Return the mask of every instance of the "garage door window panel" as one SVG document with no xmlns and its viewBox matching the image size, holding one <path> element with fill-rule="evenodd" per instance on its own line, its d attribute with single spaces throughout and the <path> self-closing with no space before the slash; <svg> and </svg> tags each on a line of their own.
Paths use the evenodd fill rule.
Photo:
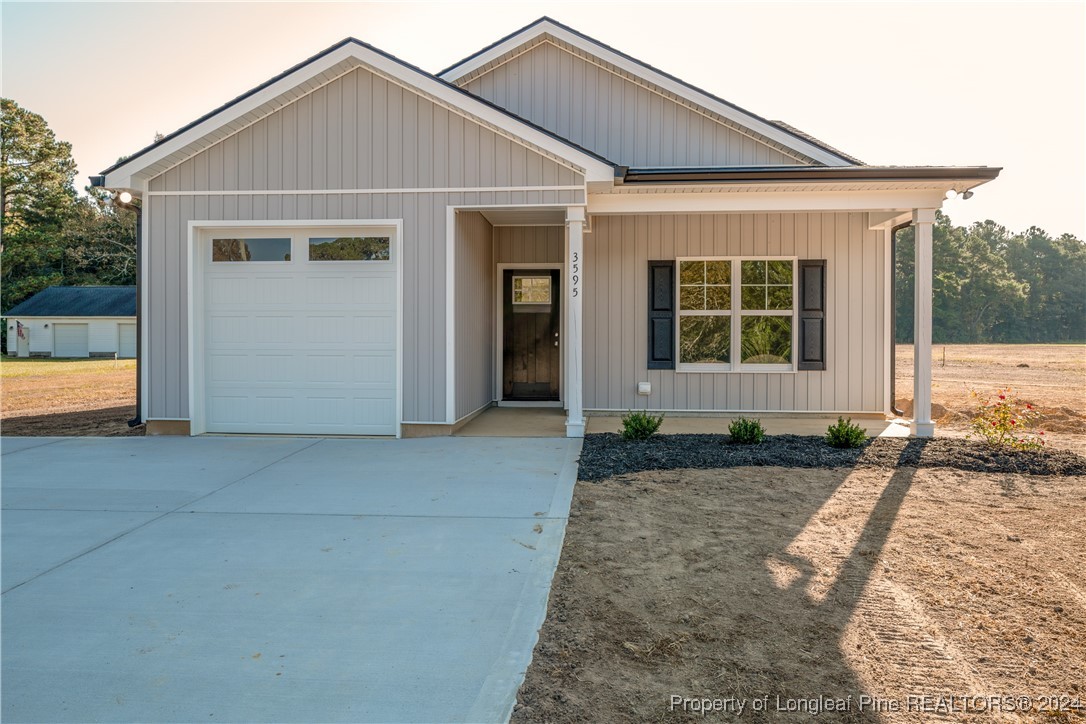
<svg viewBox="0 0 1086 724">
<path fill-rule="evenodd" d="M 308 242 L 308 260 L 319 262 L 339 262 L 343 261 L 362 262 L 388 262 L 391 258 L 391 236 L 358 236 L 356 237 L 309 237 Z"/>
<path fill-rule="evenodd" d="M 212 262 L 291 262 L 291 237 L 284 238 L 215 238 L 212 242 Z"/>
</svg>

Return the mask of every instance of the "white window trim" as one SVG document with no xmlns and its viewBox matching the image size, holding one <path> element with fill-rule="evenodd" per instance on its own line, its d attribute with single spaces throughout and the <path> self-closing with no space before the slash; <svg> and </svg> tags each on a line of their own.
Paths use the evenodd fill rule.
<svg viewBox="0 0 1086 724">
<path fill-rule="evenodd" d="M 796 306 L 798 302 L 798 256 L 745 255 L 740 256 L 702 256 L 676 257 L 675 282 L 674 290 L 676 315 L 675 346 L 676 373 L 797 373 L 796 355 L 798 331 Z M 741 310 L 741 261 L 791 261 L 793 270 L 792 283 L 793 305 L 790 310 Z M 741 353 L 741 321 L 743 316 L 786 316 L 792 320 L 792 363 L 785 365 L 755 364 L 741 364 L 737 356 Z M 681 264 L 685 261 L 727 261 L 731 263 L 731 310 L 682 310 L 680 306 L 681 278 Z M 731 320 L 731 363 L 682 363 L 680 355 L 681 333 L 681 320 L 682 316 L 729 316 Z"/>
</svg>

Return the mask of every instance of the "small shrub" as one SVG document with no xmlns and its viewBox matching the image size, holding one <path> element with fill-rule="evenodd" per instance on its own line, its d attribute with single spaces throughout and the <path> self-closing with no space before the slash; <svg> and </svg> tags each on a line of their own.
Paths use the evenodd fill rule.
<svg viewBox="0 0 1086 724">
<path fill-rule="evenodd" d="M 839 417 L 837 422 L 828 427 L 825 439 L 830 446 L 837 448 L 853 448 L 861 446 L 866 441 L 867 436 L 862 427 L 851 422 L 851 418 L 846 419 Z"/>
<path fill-rule="evenodd" d="M 1020 450 L 1034 450 L 1042 448 L 1045 444 L 1043 431 L 1033 431 L 1040 417 L 1030 404 L 1023 403 L 1013 396 L 1011 388 L 997 390 L 994 397 L 985 398 L 972 422 L 969 437 L 979 437 L 992 446 Z M 974 391 L 973 396 L 979 399 L 980 395 Z"/>
<path fill-rule="evenodd" d="M 758 444 L 762 442 L 765 436 L 765 430 L 760 420 L 742 417 L 738 417 L 729 424 L 729 433 L 733 442 L 744 444 Z"/>
<path fill-rule="evenodd" d="M 659 430 L 663 420 L 663 414 L 657 417 L 642 411 L 632 411 L 622 417 L 622 437 L 626 440 L 646 440 Z"/>
</svg>

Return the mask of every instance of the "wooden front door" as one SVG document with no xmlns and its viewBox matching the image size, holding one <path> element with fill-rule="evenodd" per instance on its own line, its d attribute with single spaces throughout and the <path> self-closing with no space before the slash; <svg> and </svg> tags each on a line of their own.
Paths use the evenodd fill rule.
<svg viewBox="0 0 1086 724">
<path fill-rule="evenodd" d="M 560 341 L 559 270 L 538 270 L 505 270 L 503 276 L 503 362 L 502 399 L 513 401 L 559 401 L 561 357 Z"/>
</svg>

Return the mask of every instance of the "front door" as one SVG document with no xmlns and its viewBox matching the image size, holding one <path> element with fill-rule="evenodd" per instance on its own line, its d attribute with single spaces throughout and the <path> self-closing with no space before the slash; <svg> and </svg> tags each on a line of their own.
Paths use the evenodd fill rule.
<svg viewBox="0 0 1086 724">
<path fill-rule="evenodd" d="M 505 270 L 503 276 L 503 362 L 502 399 L 510 401 L 559 401 L 561 355 L 560 343 L 559 270 L 539 270 Z"/>
</svg>

